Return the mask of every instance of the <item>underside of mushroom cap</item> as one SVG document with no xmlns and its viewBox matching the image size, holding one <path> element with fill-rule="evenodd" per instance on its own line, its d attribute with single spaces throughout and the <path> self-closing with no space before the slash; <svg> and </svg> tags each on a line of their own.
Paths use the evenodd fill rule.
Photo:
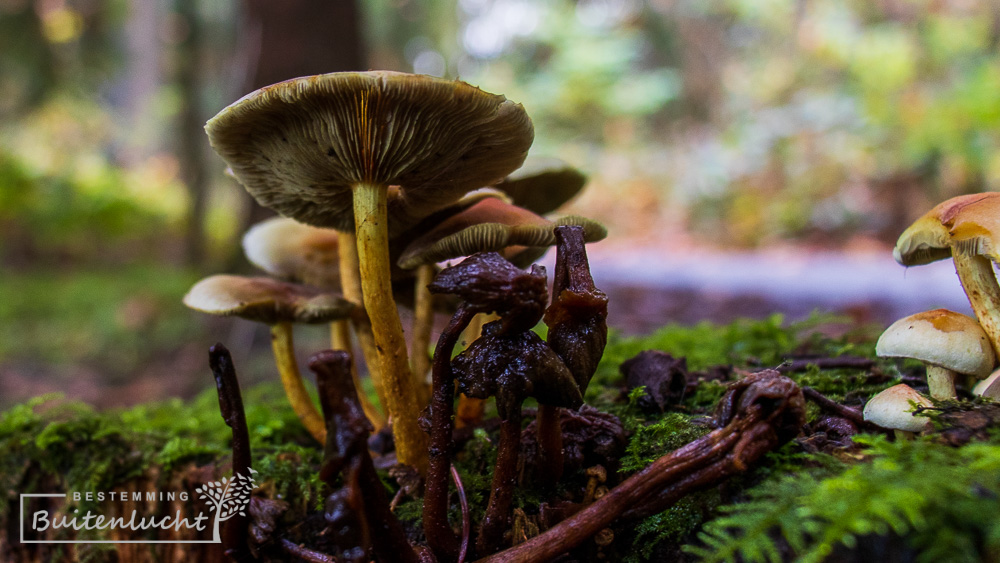
<svg viewBox="0 0 1000 563">
<path fill-rule="evenodd" d="M 981 255 L 996 261 L 1000 260 L 997 241 L 994 235 L 1000 235 L 1000 193 L 994 192 L 987 192 L 968 196 L 968 202 L 958 210 L 954 214 L 947 223 L 955 252 L 960 252 L 967 255 Z"/>
<path fill-rule="evenodd" d="M 921 432 L 930 426 L 930 419 L 917 417 L 912 414 L 913 404 L 926 407 L 933 406 L 931 401 L 907 385 L 903 384 L 898 384 L 883 391 L 871 398 L 865 406 L 863 412 L 864 419 L 883 428 L 913 432 Z"/>
<path fill-rule="evenodd" d="M 587 179 L 585 175 L 562 160 L 554 158 L 528 157 L 522 167 L 512 173 L 495 187 L 509 195 L 514 204 L 539 214 L 543 215 L 554 211 L 578 194 L 586 183 Z"/>
<path fill-rule="evenodd" d="M 489 198 L 479 202 L 460 213 L 454 215 L 412 242 L 403 252 L 398 262 L 401 268 L 413 268 L 423 264 L 432 263 L 471 255 L 477 252 L 499 252 L 509 247 L 529 247 L 537 251 L 538 247 L 547 247 L 556 244 L 554 228 L 563 225 L 578 225 L 584 228 L 586 242 L 602 240 L 607 234 L 606 229 L 596 221 L 576 216 L 568 216 L 551 221 L 520 207 L 506 203 L 499 199 Z"/>
<path fill-rule="evenodd" d="M 335 230 L 312 227 L 286 217 L 275 217 L 256 224 L 245 233 L 242 242 L 245 255 L 250 262 L 264 271 L 279 278 L 302 283 L 325 289 L 339 290 L 340 284 L 338 235 Z"/>
<path fill-rule="evenodd" d="M 183 299 L 185 305 L 198 311 L 221 316 L 235 316 L 267 324 L 274 324 L 282 322 L 309 323 L 324 323 L 347 317 L 355 306 L 338 295 L 301 285 L 274 280 L 269 278 L 226 275 L 215 275 L 204 279 L 195 284 Z"/>
<path fill-rule="evenodd" d="M 879 356 L 912 358 L 956 372 L 983 378 L 993 369 L 996 359 L 988 337 L 975 319 L 946 309 L 937 309 L 920 313 L 898 320 L 887 328 L 880 337 L 876 345 L 876 352 Z"/>
<path fill-rule="evenodd" d="M 362 73 L 337 73 L 293 79 L 257 90 L 224 109 L 205 125 L 213 148 L 226 160 L 241 183 L 261 204 L 307 224 L 344 230 L 353 229 L 352 186 L 362 183 L 398 187 L 389 197 L 389 233 L 401 231 L 432 211 L 455 201 L 468 191 L 494 183 L 521 165 L 534 136 L 531 121 L 520 105 L 462 82 L 410 74 L 379 71 Z"/>
<path fill-rule="evenodd" d="M 901 234 L 894 249 L 893 255 L 897 262 L 905 266 L 922 265 L 951 257 L 953 244 L 957 250 L 968 253 L 987 255 L 996 260 L 992 234 L 998 226 L 994 218 L 1000 210 L 1000 193 L 989 192 L 958 196 L 940 203 L 916 221 Z"/>
</svg>

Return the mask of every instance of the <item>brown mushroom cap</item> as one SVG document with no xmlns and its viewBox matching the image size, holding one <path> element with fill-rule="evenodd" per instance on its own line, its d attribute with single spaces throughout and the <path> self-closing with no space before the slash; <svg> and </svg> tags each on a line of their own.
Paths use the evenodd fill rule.
<svg viewBox="0 0 1000 563">
<path fill-rule="evenodd" d="M 912 358 L 956 372 L 973 375 L 980 378 L 987 376 L 994 367 L 996 359 L 987 336 L 975 319 L 946 309 L 937 309 L 912 315 L 895 322 L 883 332 L 876 345 L 876 352 L 879 356 Z"/>
<path fill-rule="evenodd" d="M 993 233 L 1000 232 L 1000 223 L 996 218 L 1000 212 L 1000 192 L 987 192 L 954 197 L 937 205 L 907 228 L 899 238 L 893 252 L 895 260 L 905 266 L 921 265 L 951 257 L 953 244 L 959 249 L 970 254 L 983 254 L 996 261 L 1000 258 L 992 241 Z"/>
<path fill-rule="evenodd" d="M 884 428 L 912 432 L 919 432 L 926 429 L 931 425 L 929 419 L 916 417 L 911 413 L 914 402 L 919 406 L 931 407 L 932 403 L 925 397 L 907 385 L 903 384 L 898 384 L 883 391 L 871 398 L 866 404 L 863 411 L 863 419 Z"/>
<path fill-rule="evenodd" d="M 575 216 L 568 216 L 551 221 L 529 211 L 494 198 L 487 198 L 461 212 L 450 217 L 428 232 L 413 241 L 403 252 L 398 262 L 401 268 L 412 268 L 425 264 L 471 255 L 477 252 L 502 251 L 510 248 L 511 259 L 526 247 L 543 250 L 556 243 L 554 228 L 561 225 L 578 225 L 584 228 L 586 242 L 602 240 L 607 234 L 606 228 L 595 221 Z M 541 254 L 530 253 L 529 263 Z M 521 263 L 526 255 L 519 255 Z"/>
<path fill-rule="evenodd" d="M 587 177 L 579 171 L 561 160 L 552 158 L 529 157 L 521 168 L 512 173 L 494 187 L 509 195 L 514 204 L 539 214 L 543 215 L 554 211 L 578 194 L 586 183 Z"/>
<path fill-rule="evenodd" d="M 242 242 L 245 255 L 250 262 L 264 271 L 279 278 L 308 284 L 319 288 L 339 290 L 340 283 L 338 233 L 334 230 L 312 227 L 284 217 L 276 217 L 256 224 L 245 233 Z"/>
<path fill-rule="evenodd" d="M 363 183 L 397 187 L 388 200 L 390 234 L 404 229 L 432 211 L 457 200 L 465 192 L 494 183 L 522 164 L 534 136 L 530 120 L 520 105 L 461 82 L 395 72 L 377 71 L 361 73 L 337 73 L 293 79 L 257 90 L 225 108 L 205 125 L 212 145 L 233 170 L 238 179 L 261 204 L 307 224 L 344 230 L 353 229 L 352 186 Z"/>
<path fill-rule="evenodd" d="M 193 309 L 214 315 L 235 316 L 267 324 L 276 324 L 282 322 L 313 323 L 323 323 L 347 317 L 355 306 L 338 295 L 305 286 L 259 277 L 252 278 L 228 275 L 215 275 L 204 279 L 195 284 L 183 298 L 184 304 Z"/>
</svg>

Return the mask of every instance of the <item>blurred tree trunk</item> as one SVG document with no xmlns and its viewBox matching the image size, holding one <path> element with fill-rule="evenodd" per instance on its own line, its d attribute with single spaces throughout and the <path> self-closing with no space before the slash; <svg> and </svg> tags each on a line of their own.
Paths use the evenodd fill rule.
<svg viewBox="0 0 1000 563">
<path fill-rule="evenodd" d="M 359 71 L 367 69 L 360 14 L 355 0 L 285 0 L 278 2 L 271 0 L 245 0 L 243 5 L 245 12 L 245 28 L 242 33 L 256 39 L 244 42 L 243 48 L 252 51 L 251 56 L 255 55 L 256 63 L 250 62 L 254 69 L 244 90 L 248 92 L 266 85 L 296 77 L 340 71 Z M 274 214 L 246 195 L 241 233 L 255 223 Z"/>
<path fill-rule="evenodd" d="M 198 266 L 203 263 L 206 253 L 205 224 L 209 185 L 203 126 L 205 120 L 200 99 L 200 78 L 203 58 L 203 26 L 198 13 L 198 0 L 177 0 L 176 8 L 177 14 L 187 33 L 178 47 L 176 65 L 176 79 L 182 104 L 178 118 L 178 151 L 181 167 L 181 174 L 188 191 L 190 200 L 184 240 L 184 256 L 188 264 Z"/>
</svg>

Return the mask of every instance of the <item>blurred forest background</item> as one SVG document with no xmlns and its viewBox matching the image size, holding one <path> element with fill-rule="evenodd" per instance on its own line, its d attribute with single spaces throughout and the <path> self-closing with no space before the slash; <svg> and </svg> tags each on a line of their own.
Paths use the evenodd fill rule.
<svg viewBox="0 0 1000 563">
<path fill-rule="evenodd" d="M 618 253 L 636 249 L 689 254 L 779 247 L 799 251 L 886 252 L 901 230 L 934 203 L 955 195 L 997 188 L 1000 171 L 1000 3 L 967 0 L 314 0 L 0 0 L 0 407 L 41 391 L 60 390 L 99 404 L 131 403 L 167 395 L 188 395 L 206 386 L 205 347 L 221 339 L 248 361 L 251 349 L 268 356 L 266 333 L 239 321 L 207 319 L 180 306 L 180 298 L 195 280 L 210 273 L 251 270 L 242 259 L 238 239 L 248 226 L 267 216 L 223 171 L 225 165 L 211 152 L 201 126 L 218 110 L 256 87 L 297 76 L 342 70 L 389 69 L 460 78 L 524 104 L 536 126 L 535 155 L 558 157 L 585 170 L 592 182 L 568 210 L 605 221 L 612 235 L 593 252 Z M 319 332 L 305 335 L 305 351 L 324 346 Z M 270 377 L 267 362 L 259 362 L 255 377 Z"/>
</svg>

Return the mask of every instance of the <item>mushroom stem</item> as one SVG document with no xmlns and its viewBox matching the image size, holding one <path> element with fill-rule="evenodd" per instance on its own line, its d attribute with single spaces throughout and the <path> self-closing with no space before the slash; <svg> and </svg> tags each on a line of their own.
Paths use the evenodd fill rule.
<svg viewBox="0 0 1000 563">
<path fill-rule="evenodd" d="M 476 543 L 476 549 L 481 554 L 493 553 L 498 548 L 503 536 L 503 532 L 508 528 L 514 489 L 517 483 L 518 475 L 517 471 L 521 432 L 521 411 L 520 404 L 512 406 L 506 417 L 501 417 L 497 459 L 491 484 L 491 491 Z"/>
<path fill-rule="evenodd" d="M 935 399 L 953 399 L 957 397 L 955 386 L 955 372 L 939 366 L 928 364 L 926 366 L 926 374 L 930 396 Z"/>
<path fill-rule="evenodd" d="M 976 317 L 982 328 L 989 338 L 995 352 L 1000 354 L 1000 288 L 990 259 L 979 255 L 971 255 L 954 248 L 952 253 L 956 271 L 969 300 Z"/>
<path fill-rule="evenodd" d="M 475 314 L 463 305 L 458 310 L 442 333 L 435 350 L 433 365 L 433 390 L 431 410 L 431 438 L 422 517 L 424 532 L 430 547 L 441 560 L 453 560 L 459 555 L 460 545 L 448 522 L 448 475 L 451 465 L 454 394 L 454 379 L 451 363 L 451 354 L 463 330 Z"/>
<path fill-rule="evenodd" d="M 486 400 L 473 398 L 460 394 L 457 410 L 457 426 L 461 428 L 465 426 L 476 426 L 482 422 L 486 404 Z M 481 336 L 483 327 L 487 323 L 501 318 L 494 313 L 480 313 L 475 316 L 464 331 L 462 339 L 466 348 Z"/>
<path fill-rule="evenodd" d="M 378 364 L 374 338 L 372 332 L 371 324 L 367 314 L 364 310 L 360 276 L 360 271 L 356 238 L 353 232 L 340 232 L 338 236 L 338 255 L 342 292 L 345 298 L 358 306 L 351 319 L 362 353 L 368 373 L 375 387 L 376 393 L 383 409 L 387 409 L 387 401 Z"/>
<path fill-rule="evenodd" d="M 413 355 L 412 362 L 414 375 L 424 395 L 428 395 L 423 388 L 427 387 L 426 379 L 431 365 L 429 350 L 434 319 L 433 296 L 427 287 L 432 281 L 435 274 L 433 265 L 426 264 L 418 267 L 416 271 L 412 344 Z"/>
<path fill-rule="evenodd" d="M 294 411 L 308 432 L 320 443 L 325 443 L 326 433 L 325 424 L 305 387 L 295 358 L 292 327 L 291 323 L 281 322 L 271 326 L 271 341 L 276 364 L 285 393 Z"/>
<path fill-rule="evenodd" d="M 537 413 L 537 436 L 539 448 L 539 478 L 544 485 L 553 486 L 559 481 L 563 472 L 563 445 L 560 407 L 539 403 Z"/>
<path fill-rule="evenodd" d="M 913 440 L 916 434 L 915 432 L 895 429 L 893 431 L 896 441 L 904 441 Z"/>
<path fill-rule="evenodd" d="M 331 349 L 346 352 L 350 358 L 351 376 L 358 395 L 359 402 L 366 416 L 377 432 L 386 425 L 386 419 L 382 411 L 372 402 L 363 388 L 362 381 L 353 355 L 350 334 L 350 325 L 348 319 L 340 319 L 331 323 Z"/>
<path fill-rule="evenodd" d="M 418 427 L 419 407 L 416 387 L 409 367 L 406 347 L 401 322 L 392 296 L 388 247 L 387 216 L 387 187 L 360 182 L 354 186 L 353 195 L 357 244 L 363 301 L 371 323 L 388 413 L 392 419 L 397 456 L 400 463 L 413 466 L 423 472 L 427 465 L 427 437 Z"/>
</svg>

